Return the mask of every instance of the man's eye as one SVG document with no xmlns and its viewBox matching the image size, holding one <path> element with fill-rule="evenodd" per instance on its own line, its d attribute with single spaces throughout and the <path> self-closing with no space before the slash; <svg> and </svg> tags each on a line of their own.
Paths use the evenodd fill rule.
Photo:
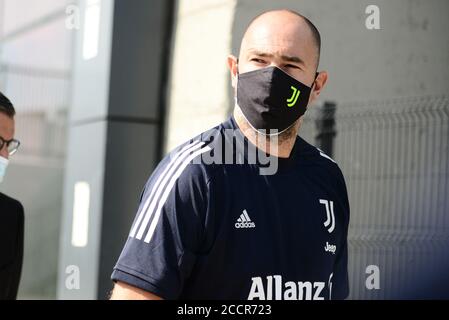
<svg viewBox="0 0 449 320">
<path fill-rule="evenodd" d="M 289 64 L 284 67 L 291 68 L 299 69 L 299 67 L 295 65 Z"/>
<path fill-rule="evenodd" d="M 255 58 L 254 58 L 250 60 L 257 63 L 261 63 L 261 64 L 265 63 L 265 61 L 261 59 Z"/>
</svg>

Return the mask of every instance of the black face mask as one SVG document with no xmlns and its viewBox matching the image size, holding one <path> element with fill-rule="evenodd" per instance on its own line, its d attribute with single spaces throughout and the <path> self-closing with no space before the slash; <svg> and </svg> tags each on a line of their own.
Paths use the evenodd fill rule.
<svg viewBox="0 0 449 320">
<path fill-rule="evenodd" d="M 309 97 L 312 89 L 304 84 L 298 81 L 280 69 L 273 66 L 244 73 L 238 75 L 237 94 L 237 102 L 246 118 L 253 128 L 257 130 L 267 130 L 276 129 L 279 134 L 291 126 L 306 112 Z"/>
</svg>

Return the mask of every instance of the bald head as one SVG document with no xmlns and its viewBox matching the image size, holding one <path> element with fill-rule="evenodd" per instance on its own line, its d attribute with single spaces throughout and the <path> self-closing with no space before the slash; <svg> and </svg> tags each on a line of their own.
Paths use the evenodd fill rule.
<svg viewBox="0 0 449 320">
<path fill-rule="evenodd" d="M 296 37 L 300 40 L 307 40 L 305 41 L 300 41 L 305 45 L 312 45 L 315 51 L 315 57 L 316 67 L 318 67 L 320 55 L 321 43 L 321 37 L 319 32 L 315 25 L 308 19 L 295 11 L 286 9 L 280 10 L 273 10 L 262 13 L 255 17 L 249 24 L 242 39 L 240 50 L 245 49 L 246 42 L 253 40 L 254 34 L 252 33 L 267 33 L 271 29 L 275 32 L 281 32 L 288 36 L 292 37 L 292 41 Z"/>
</svg>

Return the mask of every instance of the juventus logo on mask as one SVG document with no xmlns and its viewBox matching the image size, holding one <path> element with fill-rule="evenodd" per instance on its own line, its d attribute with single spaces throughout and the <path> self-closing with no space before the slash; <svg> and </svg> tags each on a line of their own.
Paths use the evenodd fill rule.
<svg viewBox="0 0 449 320">
<path fill-rule="evenodd" d="M 280 133 L 288 128 L 292 125 L 304 114 L 307 109 L 310 94 L 312 89 L 304 84 L 298 81 L 277 67 L 273 66 L 240 74 L 238 74 L 237 93 L 237 102 L 245 117 L 254 129 L 259 130 L 276 130 Z"/>
</svg>

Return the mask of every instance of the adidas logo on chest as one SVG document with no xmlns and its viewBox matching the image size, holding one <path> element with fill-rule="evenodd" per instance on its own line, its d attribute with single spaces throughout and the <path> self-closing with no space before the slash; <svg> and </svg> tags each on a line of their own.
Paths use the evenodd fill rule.
<svg viewBox="0 0 449 320">
<path fill-rule="evenodd" d="M 254 222 L 252 222 L 246 210 L 246 208 L 237 220 L 237 221 L 235 224 L 235 228 L 239 229 L 242 228 L 255 228 L 256 226 Z"/>
</svg>

